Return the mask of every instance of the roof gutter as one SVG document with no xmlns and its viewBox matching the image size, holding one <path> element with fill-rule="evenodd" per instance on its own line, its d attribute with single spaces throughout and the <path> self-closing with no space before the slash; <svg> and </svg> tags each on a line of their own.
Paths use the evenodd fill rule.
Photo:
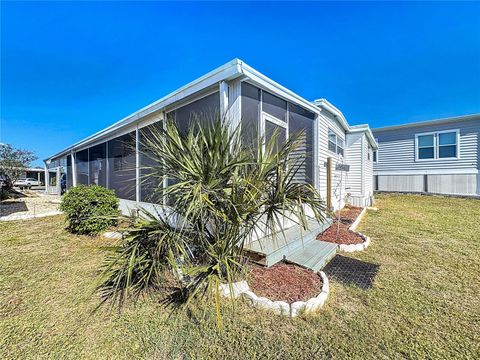
<svg viewBox="0 0 480 360">
<path fill-rule="evenodd" d="M 223 80 L 231 80 L 241 75 L 241 60 L 235 59 L 220 67 L 185 85 L 161 98 L 107 127 L 55 154 L 44 160 L 44 162 L 57 157 L 68 154 L 68 153 L 95 141 L 104 136 L 108 135 L 121 128 L 130 125 L 147 116 L 166 107 L 171 104 L 180 100 L 196 92 L 213 85 Z"/>
<path fill-rule="evenodd" d="M 348 131 L 350 130 L 350 126 L 341 111 L 328 101 L 325 99 L 315 99 L 313 103 L 317 106 L 323 108 L 333 114 L 340 123 L 344 129 L 344 130 Z"/>
<path fill-rule="evenodd" d="M 395 130 L 407 128 L 434 125 L 438 125 L 448 123 L 452 123 L 480 118 L 480 113 L 472 114 L 454 117 L 431 120 L 416 122 L 405 124 L 382 127 L 373 129 L 374 132 L 378 132 L 385 131 Z"/>
<path fill-rule="evenodd" d="M 376 150 L 378 149 L 378 144 L 375 139 L 372 132 L 368 124 L 362 124 L 360 125 L 351 126 L 349 133 L 354 133 L 363 132 L 365 133 L 368 140 L 373 149 Z"/>
</svg>

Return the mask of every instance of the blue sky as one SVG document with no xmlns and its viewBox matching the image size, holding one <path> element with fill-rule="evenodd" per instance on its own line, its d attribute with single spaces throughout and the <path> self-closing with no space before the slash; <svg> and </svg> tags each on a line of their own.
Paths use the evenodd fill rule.
<svg viewBox="0 0 480 360">
<path fill-rule="evenodd" d="M 326 98 L 342 110 L 350 124 L 367 123 L 374 127 L 480 112 L 480 3 L 311 3 L 255 3 L 81 2 L 1 2 L 1 66 L 0 141 L 33 150 L 42 159 L 99 130 L 224 63 L 237 57 L 307 99 Z"/>
</svg>

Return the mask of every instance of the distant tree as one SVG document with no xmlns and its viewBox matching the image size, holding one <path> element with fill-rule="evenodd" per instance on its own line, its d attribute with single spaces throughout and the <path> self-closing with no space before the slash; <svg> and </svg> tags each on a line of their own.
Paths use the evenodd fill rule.
<svg viewBox="0 0 480 360">
<path fill-rule="evenodd" d="M 19 149 L 14 148 L 11 144 L 0 144 L 0 173 L 5 179 L 6 186 L 6 190 L 10 190 L 13 186 L 13 185 L 19 178 L 26 168 L 28 168 L 31 162 L 37 159 L 33 152 L 27 150 Z"/>
</svg>

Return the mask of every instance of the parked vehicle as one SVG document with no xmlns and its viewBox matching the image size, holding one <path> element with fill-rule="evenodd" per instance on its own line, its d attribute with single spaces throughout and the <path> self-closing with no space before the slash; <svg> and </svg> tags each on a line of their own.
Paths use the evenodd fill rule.
<svg viewBox="0 0 480 360">
<path fill-rule="evenodd" d="M 15 186 L 22 188 L 30 188 L 33 186 L 39 186 L 43 184 L 39 181 L 33 178 L 26 178 L 24 179 L 20 179 L 15 182 L 14 185 Z"/>
</svg>

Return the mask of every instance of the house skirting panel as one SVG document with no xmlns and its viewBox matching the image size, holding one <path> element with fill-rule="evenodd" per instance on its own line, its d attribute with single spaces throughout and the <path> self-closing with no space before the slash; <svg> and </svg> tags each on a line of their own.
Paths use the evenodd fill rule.
<svg viewBox="0 0 480 360">
<path fill-rule="evenodd" d="M 400 175 L 374 175 L 375 190 L 389 192 L 414 192 L 440 194 L 453 195 L 480 195 L 480 188 L 478 182 L 478 174 L 432 174 L 410 175 L 398 174 Z"/>
</svg>

